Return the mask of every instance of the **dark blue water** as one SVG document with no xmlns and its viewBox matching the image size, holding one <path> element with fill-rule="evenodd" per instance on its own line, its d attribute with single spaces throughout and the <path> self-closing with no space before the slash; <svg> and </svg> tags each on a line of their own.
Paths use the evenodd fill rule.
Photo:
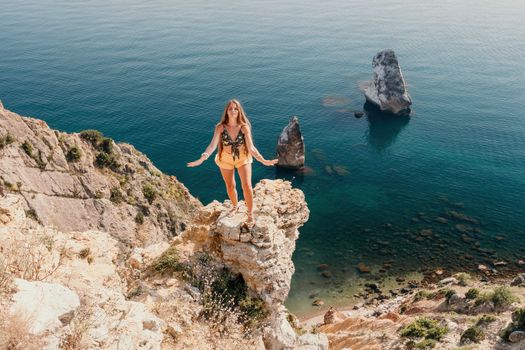
<svg viewBox="0 0 525 350">
<path fill-rule="evenodd" d="M 187 169 L 185 163 L 197 158 L 207 145 L 227 99 L 235 97 L 242 101 L 253 125 L 256 145 L 268 159 L 273 155 L 279 133 L 293 114 L 299 117 L 307 148 L 307 162 L 314 172 L 303 177 L 255 164 L 254 183 L 262 178 L 286 177 L 305 192 L 312 215 L 302 230 L 294 258 L 297 268 L 288 304 L 294 312 L 308 312 L 308 294 L 315 293 L 329 301 L 348 302 L 356 287 L 358 261 L 372 267 L 372 277 L 403 275 L 437 267 L 449 271 L 472 268 L 501 259 L 512 262 L 525 256 L 525 119 L 524 115 L 525 51 L 525 7 L 521 1 L 449 1 L 432 3 L 419 1 L 266 1 L 262 2 L 224 1 L 220 4 L 203 1 L 92 1 L 79 2 L 63 1 L 0 1 L 0 98 L 8 110 L 46 120 L 51 127 L 70 132 L 94 128 L 119 141 L 129 142 L 148 155 L 161 170 L 177 176 L 203 203 L 226 197 L 219 171 L 211 160 L 199 168 Z M 386 47 L 396 51 L 414 102 L 413 116 L 406 119 L 388 119 L 372 114 L 357 120 L 352 111 L 363 109 L 364 98 L 359 86 L 371 78 L 372 55 Z M 319 263 L 327 263 L 334 277 L 324 279 L 316 268 Z M 393 266 L 385 272 L 379 272 L 385 262 Z M 469 216 L 471 222 L 458 218 L 458 214 Z M 448 219 L 447 223 L 435 222 L 436 217 Z"/>
</svg>

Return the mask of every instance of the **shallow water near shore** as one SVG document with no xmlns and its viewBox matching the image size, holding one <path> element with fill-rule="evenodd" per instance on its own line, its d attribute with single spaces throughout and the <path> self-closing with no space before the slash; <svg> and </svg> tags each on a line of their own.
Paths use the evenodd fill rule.
<svg viewBox="0 0 525 350">
<path fill-rule="evenodd" d="M 263 178 L 285 178 L 304 191 L 311 212 L 309 221 L 303 226 L 294 257 L 296 269 L 287 306 L 299 315 L 315 312 L 310 295 L 335 304 L 353 303 L 361 282 L 386 279 L 387 286 L 395 276 L 419 276 L 422 272 L 442 269 L 447 272 L 476 269 L 478 265 L 503 260 L 509 263 L 498 270 L 521 268 L 514 263 L 525 256 L 525 119 L 523 114 L 525 71 L 523 67 L 525 29 L 520 20 L 525 17 L 525 8 L 519 1 L 422 3 L 418 1 L 264 2 L 225 1 L 218 4 L 206 2 L 130 1 L 105 2 L 96 0 L 84 3 L 63 1 L 13 2 L 0 4 L 0 98 L 9 110 L 45 120 L 51 127 L 70 132 L 96 128 L 118 141 L 130 142 L 147 155 L 163 171 L 177 176 L 203 203 L 227 198 L 220 174 L 212 160 L 197 168 L 187 169 L 185 163 L 198 157 L 208 143 L 227 99 L 235 97 L 242 101 L 253 125 L 255 143 L 266 158 L 274 154 L 277 137 L 292 115 L 298 115 L 305 139 L 307 164 L 312 170 L 303 175 L 254 164 L 253 183 Z M 371 61 L 374 54 L 385 47 L 396 51 L 415 106 L 411 118 L 387 118 L 372 112 L 357 120 L 352 112 L 364 110 L 363 84 L 371 79 Z M 372 269 L 363 275 L 355 267 L 361 262 Z M 320 264 L 328 264 L 329 277 L 321 276 Z"/>
</svg>

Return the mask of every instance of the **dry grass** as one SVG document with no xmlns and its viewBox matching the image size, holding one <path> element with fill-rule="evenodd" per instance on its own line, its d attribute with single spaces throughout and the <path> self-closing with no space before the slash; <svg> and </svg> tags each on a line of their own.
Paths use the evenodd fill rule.
<svg viewBox="0 0 525 350">
<path fill-rule="evenodd" d="M 19 239 L 11 239 L 0 245 L 0 293 L 5 293 L 10 288 L 13 278 L 20 278 L 25 280 L 42 281 L 54 274 L 59 267 L 63 265 L 66 254 L 64 247 L 58 248 L 58 256 L 54 255 L 52 251 L 54 244 L 52 237 L 44 235 L 23 237 Z"/>
<path fill-rule="evenodd" d="M 95 323 L 94 315 L 95 303 L 93 302 L 89 303 L 85 297 L 81 298 L 81 302 L 69 324 L 69 330 L 62 338 L 60 344 L 60 349 L 67 350 L 72 350 L 83 349 L 87 347 L 87 334 L 89 330 Z"/>
<path fill-rule="evenodd" d="M 36 350 L 41 349 L 45 345 L 43 339 L 39 336 L 34 335 L 30 333 L 31 320 L 26 316 L 19 314 L 8 314 L 6 309 L 0 312 L 0 349 L 5 350 Z"/>
<path fill-rule="evenodd" d="M 244 280 L 240 281 L 231 274 L 223 269 L 217 266 L 207 256 L 200 256 L 192 265 L 191 269 L 192 275 L 191 282 L 199 288 L 201 292 L 201 296 L 200 301 L 203 307 L 200 313 L 200 317 L 209 327 L 213 334 L 229 339 L 231 341 L 238 340 L 243 342 L 252 337 L 254 328 L 267 316 L 264 310 L 252 309 L 256 312 L 251 314 L 242 308 L 244 303 L 253 300 L 246 295 Z"/>
</svg>

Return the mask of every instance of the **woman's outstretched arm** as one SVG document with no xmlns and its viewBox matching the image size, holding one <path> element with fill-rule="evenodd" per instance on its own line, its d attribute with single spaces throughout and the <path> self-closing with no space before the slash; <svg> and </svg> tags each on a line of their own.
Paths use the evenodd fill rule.
<svg viewBox="0 0 525 350">
<path fill-rule="evenodd" d="M 271 166 L 275 165 L 278 161 L 278 159 L 268 160 L 264 159 L 264 158 L 259 152 L 256 148 L 253 142 L 253 141 L 250 128 L 246 125 L 245 124 L 242 128 L 243 134 L 244 132 L 246 142 L 246 146 L 251 155 L 256 159 L 263 164 L 267 166 Z"/>
<path fill-rule="evenodd" d="M 187 163 L 188 168 L 189 167 L 193 167 L 197 166 L 201 164 L 214 152 L 218 145 L 218 143 L 220 139 L 220 134 L 222 131 L 223 125 L 219 125 L 215 128 L 213 137 L 210 143 L 199 159 L 195 161 Z"/>
</svg>

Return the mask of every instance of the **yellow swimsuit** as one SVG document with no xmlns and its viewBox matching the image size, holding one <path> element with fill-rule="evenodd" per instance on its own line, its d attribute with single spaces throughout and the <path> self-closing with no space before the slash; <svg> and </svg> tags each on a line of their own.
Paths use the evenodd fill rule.
<svg viewBox="0 0 525 350">
<path fill-rule="evenodd" d="M 246 148 L 244 133 L 240 130 L 235 140 L 231 138 L 225 127 L 224 126 L 221 138 L 223 149 L 225 145 L 226 146 L 231 146 L 232 150 L 232 153 L 222 152 L 221 157 L 217 154 L 215 157 L 215 162 L 220 168 L 232 170 L 246 164 L 252 163 L 253 161 L 252 157 L 244 152 L 240 152 L 240 146 L 245 145 Z"/>
</svg>

